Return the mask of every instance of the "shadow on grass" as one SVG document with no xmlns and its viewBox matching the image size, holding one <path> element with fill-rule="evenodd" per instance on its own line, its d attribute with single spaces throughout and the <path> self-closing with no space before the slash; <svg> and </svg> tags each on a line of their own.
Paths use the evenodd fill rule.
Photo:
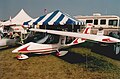
<svg viewBox="0 0 120 79">
<path fill-rule="evenodd" d="M 68 52 L 66 55 L 59 57 L 54 54 L 56 53 L 53 53 L 51 54 L 69 63 L 74 64 L 82 63 L 86 62 L 86 57 L 83 56 L 77 53 L 72 52 Z M 91 60 L 92 59 L 88 58 L 87 61 Z"/>
<path fill-rule="evenodd" d="M 91 49 L 91 51 L 97 54 L 98 54 L 111 58 L 116 60 L 120 60 L 120 51 L 117 55 L 115 52 L 114 48 L 114 44 L 110 44 L 106 46 L 105 44 L 96 43 L 87 41 L 87 42 L 81 44 L 74 47 L 79 47 L 77 48 L 82 47 L 83 47 Z"/>
<path fill-rule="evenodd" d="M 112 64 L 107 62 L 107 61 L 99 59 L 93 56 L 83 56 L 78 53 L 70 52 L 64 56 L 60 57 L 57 58 L 59 58 L 65 61 L 66 62 L 73 64 L 77 64 L 83 67 L 85 67 L 89 69 L 91 71 L 99 71 L 97 70 L 104 71 L 109 71 L 107 70 L 112 71 L 114 69 L 119 69 Z M 55 54 L 51 54 L 53 55 L 57 57 L 56 55 Z"/>
<path fill-rule="evenodd" d="M 43 56 L 50 55 L 50 54 L 56 57 L 65 61 L 66 62 L 73 64 L 82 63 L 86 62 L 86 56 L 83 56 L 77 53 L 71 52 L 69 52 L 65 55 L 60 57 L 56 55 L 55 51 L 54 53 L 46 54 L 36 54 L 32 53 L 24 54 L 30 57 L 36 57 Z M 87 58 L 87 61 L 91 60 L 91 58 Z"/>
<path fill-rule="evenodd" d="M 49 54 L 40 54 L 30 53 L 28 53 L 24 55 L 27 55 L 29 57 L 36 57 L 40 56 L 51 55 Z"/>
<path fill-rule="evenodd" d="M 113 45 L 105 46 L 101 46 L 98 44 L 94 44 L 94 45 L 91 49 L 91 51 L 101 55 L 103 55 L 116 60 L 120 60 L 120 53 L 118 54 L 116 54 L 113 48 Z"/>
</svg>

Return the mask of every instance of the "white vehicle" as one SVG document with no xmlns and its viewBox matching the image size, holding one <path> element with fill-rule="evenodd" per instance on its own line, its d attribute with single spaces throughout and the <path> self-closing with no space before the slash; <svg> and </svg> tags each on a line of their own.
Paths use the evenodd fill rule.
<svg viewBox="0 0 120 79">
<path fill-rule="evenodd" d="M 91 25 L 95 28 L 93 28 L 95 34 L 97 31 L 98 30 L 95 30 L 101 27 L 104 29 L 105 33 L 105 35 L 107 35 L 112 31 L 116 31 L 117 29 L 117 32 L 120 28 L 120 17 L 115 15 L 102 15 L 99 13 L 95 13 L 91 16 L 85 16 L 77 15 L 79 16 L 74 16 L 76 19 L 84 21 L 86 24 L 93 24 Z"/>
<path fill-rule="evenodd" d="M 120 25 L 120 17 L 115 15 L 101 15 L 100 13 L 97 13 L 93 14 L 93 16 L 79 16 L 79 15 L 74 17 L 76 18 L 76 19 L 85 21 L 87 23 L 85 24 L 90 23 L 91 23 L 96 27 L 119 27 Z"/>
<path fill-rule="evenodd" d="M 58 52 L 57 53 L 58 56 L 62 56 L 66 54 L 68 52 L 64 51 L 58 51 L 62 48 L 67 47 L 78 44 L 84 42 L 86 41 L 84 40 L 91 40 L 95 41 L 109 44 L 110 43 L 119 43 L 120 41 L 119 39 L 114 38 L 107 36 L 101 36 L 90 34 L 85 34 L 88 32 L 86 31 L 83 32 L 85 33 L 68 32 L 62 31 L 49 30 L 41 29 L 29 29 L 32 31 L 39 32 L 48 33 L 50 34 L 57 35 L 57 37 L 48 39 L 48 42 L 43 42 L 41 45 L 41 41 L 39 44 L 39 42 L 33 43 L 35 42 L 30 42 L 21 46 L 11 52 L 16 53 L 25 53 L 23 54 L 30 53 L 34 53 L 45 54 L 54 52 Z M 66 36 L 73 37 L 77 38 L 70 43 L 66 44 Z M 53 43 L 49 41 L 53 41 L 55 40 L 54 39 L 59 41 L 55 43 Z M 18 56 L 21 57 L 17 59 L 21 59 L 22 58 L 23 60 L 22 56 Z M 24 59 L 26 59 L 25 57 Z"/>
</svg>

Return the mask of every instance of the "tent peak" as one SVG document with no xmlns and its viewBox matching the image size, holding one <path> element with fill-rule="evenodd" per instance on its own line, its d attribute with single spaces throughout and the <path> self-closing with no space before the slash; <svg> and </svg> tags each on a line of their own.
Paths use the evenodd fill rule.
<svg viewBox="0 0 120 79">
<path fill-rule="evenodd" d="M 14 24 L 19 25 L 23 25 L 24 22 L 29 20 L 34 19 L 30 17 L 24 10 L 25 9 L 21 9 L 17 14 L 15 17 L 10 20 L 7 21 L 3 23 L 3 25 L 7 25 Z"/>
</svg>

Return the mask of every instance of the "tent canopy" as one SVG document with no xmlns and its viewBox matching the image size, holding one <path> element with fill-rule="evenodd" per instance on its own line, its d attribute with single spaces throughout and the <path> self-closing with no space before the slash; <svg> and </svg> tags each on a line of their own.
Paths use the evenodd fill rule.
<svg viewBox="0 0 120 79">
<path fill-rule="evenodd" d="M 34 19 L 32 19 L 23 23 L 23 25 L 32 25 L 34 21 L 35 22 L 39 17 L 38 17 Z"/>
<path fill-rule="evenodd" d="M 84 22 L 83 21 L 79 21 L 70 17 L 69 15 L 64 13 L 63 15 L 63 12 L 62 12 L 58 10 L 57 10 L 53 12 L 52 12 L 40 17 L 34 22 L 32 23 L 35 25 L 73 25 L 71 24 L 76 25 L 84 25 Z"/>
<path fill-rule="evenodd" d="M 22 8 L 21 10 L 15 17 L 11 19 L 11 18 L 7 21 L 2 23 L 2 25 L 15 25 L 13 24 L 18 25 L 23 25 L 24 22 L 32 19 Z"/>
</svg>

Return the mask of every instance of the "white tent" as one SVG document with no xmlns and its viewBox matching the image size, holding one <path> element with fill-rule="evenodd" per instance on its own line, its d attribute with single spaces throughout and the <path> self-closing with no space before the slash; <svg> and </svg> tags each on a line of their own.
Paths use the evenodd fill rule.
<svg viewBox="0 0 120 79">
<path fill-rule="evenodd" d="M 6 25 L 4 26 L 11 25 L 23 25 L 24 22 L 32 19 L 22 8 L 21 10 L 15 17 L 11 19 L 11 18 L 7 21 L 2 23 L 2 25 Z"/>
</svg>

